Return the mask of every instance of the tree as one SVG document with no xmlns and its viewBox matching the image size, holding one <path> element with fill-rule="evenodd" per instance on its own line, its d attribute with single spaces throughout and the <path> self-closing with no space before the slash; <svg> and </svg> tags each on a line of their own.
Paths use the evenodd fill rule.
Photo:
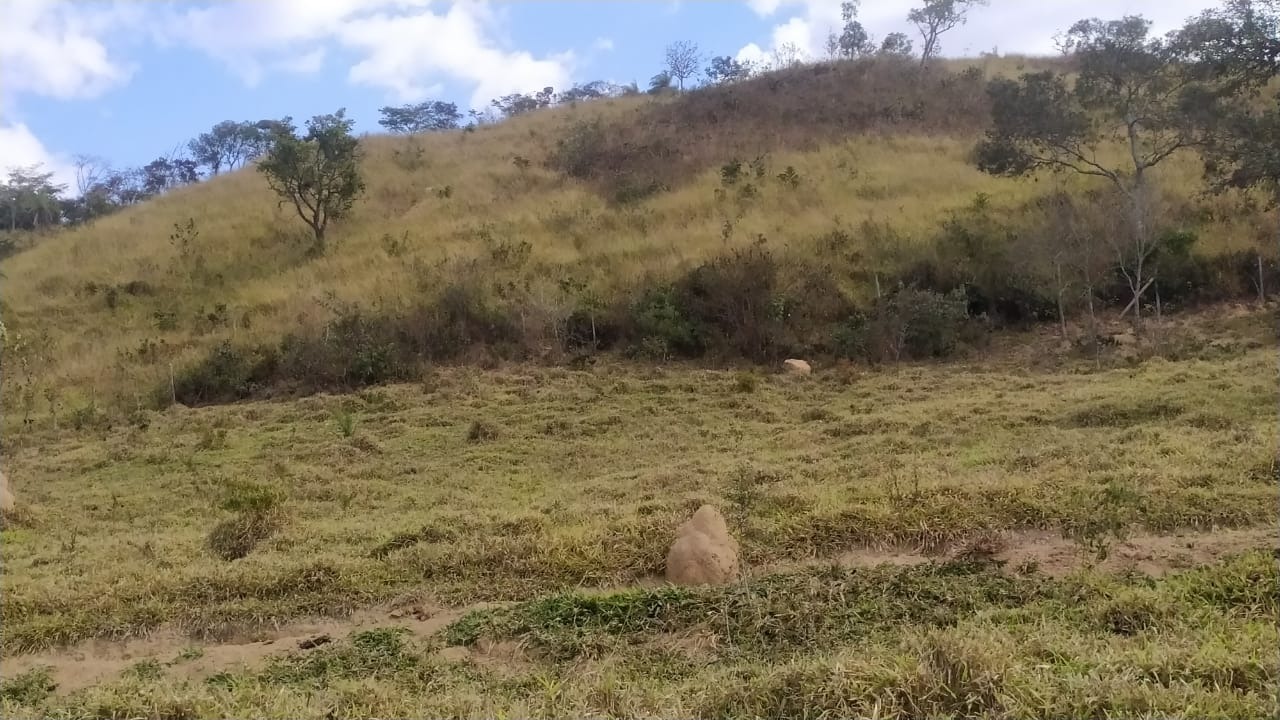
<svg viewBox="0 0 1280 720">
<path fill-rule="evenodd" d="M 669 77 L 677 83 L 680 90 L 684 91 L 684 81 L 696 75 L 700 68 L 701 58 L 699 47 L 694 43 L 686 41 L 678 41 L 667 46 L 665 54 L 666 71 Z"/>
<path fill-rule="evenodd" d="M 1180 60 L 1192 63 L 1202 75 L 1224 83 L 1221 89 L 1233 94 L 1242 91 L 1254 91 L 1264 86 L 1280 72 L 1280 0 L 1226 0 L 1221 7 L 1203 11 L 1173 36 L 1172 45 Z"/>
<path fill-rule="evenodd" d="M 354 121 L 345 117 L 345 108 L 332 114 L 315 116 L 307 124 L 307 133 L 300 137 L 292 126 L 277 128 L 271 149 L 257 166 L 266 177 L 269 185 L 281 198 L 280 205 L 289 202 L 314 233 L 316 253 L 324 253 L 328 223 L 348 213 L 365 186 L 359 171 L 359 142 L 352 134 Z"/>
<path fill-rule="evenodd" d="M 562 93 L 558 96 L 558 103 L 571 103 L 607 97 L 613 97 L 623 93 L 623 88 L 607 81 L 597 80 L 586 83 L 576 85 L 569 90 Z"/>
<path fill-rule="evenodd" d="M 830 34 L 828 40 L 828 50 L 834 57 L 851 58 L 862 57 L 874 53 L 875 46 L 869 34 L 861 23 L 856 19 L 861 0 L 849 0 L 841 4 L 842 20 L 844 24 L 840 35 Z"/>
<path fill-rule="evenodd" d="M 86 154 L 79 154 L 74 157 L 76 188 L 79 195 L 83 195 L 100 182 L 106 174 L 110 172 L 110 164 L 104 159 L 97 156 Z"/>
<path fill-rule="evenodd" d="M 280 120 L 262 120 L 255 122 L 222 121 L 189 142 L 188 150 L 198 166 L 207 168 L 210 175 L 218 175 L 223 169 L 234 170 L 263 155 L 269 150 L 277 129 L 291 123 L 290 119 Z"/>
<path fill-rule="evenodd" d="M 666 71 L 662 71 L 651 78 L 649 82 L 648 93 L 652 95 L 661 94 L 669 91 L 673 89 L 672 85 L 673 81 L 672 76 Z"/>
<path fill-rule="evenodd" d="M 1135 325 L 1141 322 L 1141 300 L 1154 278 L 1147 265 L 1160 248 L 1160 235 L 1150 229 L 1150 170 L 1179 151 L 1197 145 L 1198 133 L 1185 111 L 1187 99 L 1200 96 L 1186 64 L 1174 62 L 1167 44 L 1149 36 L 1150 22 L 1136 15 L 1115 21 L 1085 20 L 1076 23 L 1065 37 L 1080 66 L 1074 83 L 1052 71 L 1027 74 L 1016 80 L 998 77 L 989 83 L 993 125 L 976 151 L 979 168 L 989 173 L 1014 176 L 1030 174 L 1043 168 L 1105 178 L 1127 199 L 1130 232 L 1115 245 L 1117 265 L 1132 291 Z M 1113 161 L 1105 150 L 1119 145 L 1127 150 L 1122 160 Z"/>
<path fill-rule="evenodd" d="M 548 107 L 553 104 L 555 97 L 554 87 L 546 87 L 536 93 L 513 93 L 491 101 L 491 105 L 506 117 L 512 117 Z"/>
<path fill-rule="evenodd" d="M 884 39 L 879 50 L 880 55 L 905 58 L 910 57 L 913 53 L 913 42 L 903 33 L 899 32 L 895 32 L 887 35 Z"/>
<path fill-rule="evenodd" d="M 711 59 L 705 71 L 708 80 L 711 84 L 720 85 L 736 82 L 750 77 L 753 69 L 751 63 L 739 61 L 730 56 L 718 56 Z"/>
<path fill-rule="evenodd" d="M 198 165 L 193 159 L 173 155 L 162 156 L 141 168 L 143 190 L 149 196 L 158 195 L 177 187 L 195 183 L 199 178 Z"/>
<path fill-rule="evenodd" d="M 13 168 L 9 171 L 6 180 L 0 183 L 0 226 L 7 227 L 10 231 L 23 230 L 38 230 L 43 227 L 58 224 L 62 215 L 61 195 L 66 189 L 65 185 L 53 182 L 53 173 L 44 171 L 42 165 Z"/>
<path fill-rule="evenodd" d="M 975 7 L 987 5 L 987 0 L 925 0 L 921 7 L 912 9 L 908 15 L 908 19 L 917 29 L 923 41 L 921 63 L 922 67 L 941 52 L 940 37 L 956 27 L 966 23 L 969 11 Z"/>
<path fill-rule="evenodd" d="M 246 142 L 247 138 L 241 123 L 228 120 L 217 124 L 209 131 L 201 134 L 191 141 L 188 146 L 193 158 L 202 166 L 207 167 L 211 175 L 218 175 L 223 169 L 234 170 L 238 163 L 242 162 L 247 153 Z"/>
<path fill-rule="evenodd" d="M 794 67 L 805 62 L 807 56 L 804 50 L 798 44 L 791 42 L 781 44 L 775 48 L 772 54 L 772 69 L 777 70 Z"/>
<path fill-rule="evenodd" d="M 1206 98 L 1202 98 L 1196 109 L 1196 119 L 1206 120 L 1201 153 L 1212 190 L 1259 187 L 1266 191 L 1272 206 L 1280 210 L 1280 126 L 1280 92 L 1272 91 L 1273 98 L 1259 102 L 1257 95 L 1268 88 L 1280 72 L 1280 0 L 1229 0 L 1220 8 L 1206 11 L 1192 20 L 1173 37 L 1173 45 L 1181 61 L 1190 63 L 1200 78 L 1216 84 L 1214 91 L 1218 111 L 1205 113 Z M 1259 254 L 1258 290 L 1260 299 L 1266 299 Z"/>
<path fill-rule="evenodd" d="M 378 123 L 392 133 L 417 133 L 430 131 L 453 130 L 459 127 L 463 116 L 456 104 L 439 101 L 431 101 L 397 107 L 387 106 L 380 108 L 382 118 Z"/>
</svg>

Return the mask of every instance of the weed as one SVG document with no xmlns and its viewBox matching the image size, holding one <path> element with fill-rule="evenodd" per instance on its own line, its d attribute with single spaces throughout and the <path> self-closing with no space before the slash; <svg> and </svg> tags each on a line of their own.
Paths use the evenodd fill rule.
<svg viewBox="0 0 1280 720">
<path fill-rule="evenodd" d="M 356 426 L 355 414 L 344 408 L 341 408 L 334 411 L 334 418 L 340 433 L 344 438 L 350 438 L 355 434 Z"/>
<path fill-rule="evenodd" d="M 474 420 L 470 426 L 467 433 L 467 441 L 473 443 L 478 443 L 496 440 L 500 437 L 500 432 L 497 426 L 487 421 L 481 420 Z"/>
<path fill-rule="evenodd" d="M 20 705 L 32 706 L 41 702 L 55 691 L 57 687 L 50 674 L 51 668 L 47 667 L 38 667 L 0 682 L 0 699 Z"/>
<path fill-rule="evenodd" d="M 164 676 L 164 669 L 158 661 L 153 659 L 136 662 L 126 670 L 126 674 L 143 681 L 154 681 Z"/>
</svg>

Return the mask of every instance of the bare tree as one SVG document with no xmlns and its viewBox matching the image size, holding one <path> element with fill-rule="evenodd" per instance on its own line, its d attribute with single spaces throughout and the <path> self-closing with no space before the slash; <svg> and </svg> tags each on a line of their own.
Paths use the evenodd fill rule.
<svg viewBox="0 0 1280 720">
<path fill-rule="evenodd" d="M 793 67 L 806 62 L 807 56 L 803 49 L 795 43 L 791 42 L 787 42 L 775 48 L 772 55 L 772 69 L 778 70 Z"/>
<path fill-rule="evenodd" d="M 78 195 L 83 196 L 102 183 L 111 170 L 109 162 L 100 157 L 87 154 L 79 154 L 74 157 L 76 190 Z"/>
<path fill-rule="evenodd" d="M 988 5 L 988 0 L 925 0 L 921 7 L 912 9 L 908 15 L 908 20 L 915 25 L 923 40 L 921 63 L 922 67 L 941 52 L 940 37 L 956 27 L 966 23 L 969 11 L 975 7 Z"/>
<path fill-rule="evenodd" d="M 670 77 L 676 80 L 680 90 L 684 91 L 684 81 L 696 75 L 700 68 L 702 59 L 698 45 L 688 41 L 679 41 L 666 46 L 666 71 Z"/>
</svg>

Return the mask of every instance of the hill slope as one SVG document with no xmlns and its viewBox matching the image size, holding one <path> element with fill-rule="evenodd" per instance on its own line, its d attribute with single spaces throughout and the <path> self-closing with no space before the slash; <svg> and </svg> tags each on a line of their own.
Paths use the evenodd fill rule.
<svg viewBox="0 0 1280 720">
<path fill-rule="evenodd" d="M 619 98 L 548 110 L 480 129 L 413 137 L 367 137 L 363 142 L 368 191 L 351 216 L 332 231 L 333 247 L 323 258 L 308 255 L 305 230 L 251 169 L 211 179 L 50 239 L 4 262 L 3 312 L 11 337 L 5 388 L 27 398 L 62 392 L 64 407 L 152 405 L 174 377 L 222 343 L 273 346 L 286 336 L 315 337 L 335 318 L 355 313 L 396 322 L 367 331 L 391 344 L 420 335 L 404 352 L 439 359 L 485 355 L 525 358 L 571 351 L 588 313 L 594 348 L 607 339 L 635 348 L 647 337 L 632 309 L 655 307 L 648 291 L 677 281 L 692 268 L 741 248 L 764 250 L 773 301 L 812 321 L 782 339 L 764 338 L 745 351 L 731 338 L 732 352 L 760 359 L 786 352 L 829 352 L 833 323 L 874 296 L 877 285 L 922 276 L 940 285 L 973 287 L 1022 272 L 1018 288 L 994 288 L 988 295 L 1014 294 L 1033 309 L 1054 303 L 1049 264 L 1017 265 L 1049 225 L 1035 204 L 1058 190 L 1078 193 L 1089 185 L 1073 177 L 1025 183 L 988 177 L 972 167 L 968 155 L 985 122 L 980 67 L 911 81 L 893 64 L 844 64 L 776 73 L 741 84 L 668 98 Z M 1253 246 L 1273 221 L 1249 209 L 1247 198 L 1200 199 L 1195 162 L 1189 159 L 1162 169 L 1163 215 L 1172 229 L 1192 228 L 1200 237 L 1196 252 L 1210 256 Z M 956 227 L 944 232 L 941 223 L 971 209 L 959 238 L 987 232 L 988 254 L 954 257 Z M 561 173 L 574 132 L 597 132 L 593 154 Z M 805 316 L 805 302 L 829 296 L 838 300 Z M 655 354 L 667 355 L 678 342 L 665 339 Z M 714 344 L 698 337 L 699 353 Z"/>
</svg>

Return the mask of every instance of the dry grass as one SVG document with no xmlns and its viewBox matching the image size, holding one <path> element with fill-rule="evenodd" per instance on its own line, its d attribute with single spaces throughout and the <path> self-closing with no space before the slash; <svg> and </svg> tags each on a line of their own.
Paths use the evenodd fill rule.
<svg viewBox="0 0 1280 720">
<path fill-rule="evenodd" d="M 704 501 L 746 520 L 743 555 L 749 566 L 834 554 L 859 545 L 933 547 L 1007 528 L 1050 528 L 1102 546 L 1131 524 L 1155 530 L 1248 526 L 1274 518 L 1274 384 L 1271 353 L 1241 343 L 1189 353 L 1187 360 L 1092 372 L 1088 360 L 1030 372 L 1019 353 L 953 366 L 911 366 L 850 377 L 833 371 L 804 382 L 769 376 L 743 394 L 736 373 L 604 365 L 586 371 L 516 368 L 503 371 L 439 370 L 427 395 L 419 385 L 396 386 L 355 395 L 145 414 L 146 425 L 31 431 L 5 438 L 11 481 L 29 519 L 4 531 L 4 643 L 12 651 L 95 637 L 128 636 L 169 622 L 201 635 L 318 612 L 340 614 L 421 585 L 448 603 L 518 598 L 566 587 L 630 582 L 660 571 L 671 528 Z M 284 499 L 289 522 L 242 560 L 226 564 L 205 546 L 230 479 L 253 477 Z M 339 406 L 358 414 L 361 433 L 380 448 L 373 454 L 334 431 L 332 417 Z M 1262 316 L 1253 316 L 1252 338 L 1269 338 Z M 749 494 L 738 491 L 738 477 L 758 478 Z M 497 434 L 470 432 L 476 426 L 501 428 Z M 1045 356 L 1042 344 L 1026 355 Z"/>
<path fill-rule="evenodd" d="M 858 247 L 864 254 L 924 252 L 945 215 L 985 192 L 998 209 L 1017 208 L 1045 188 L 981 175 L 966 160 L 974 137 L 912 134 L 834 138 L 820 147 L 771 146 L 767 179 L 793 165 L 800 186 L 765 180 L 755 200 L 717 199 L 717 158 L 702 157 L 676 189 L 635 205 L 611 206 L 590 187 L 540 167 L 567 122 L 602 114 L 608 122 L 666 110 L 641 97 L 563 108 L 471 133 L 366 140 L 369 192 L 324 258 L 307 258 L 299 229 L 252 171 L 220 177 L 55 238 L 4 262 L 4 317 L 14 343 L 6 348 L 4 456 L 22 514 L 0 531 L 3 650 L 11 654 L 168 628 L 205 643 L 313 615 L 343 616 L 381 603 L 516 601 L 515 610 L 470 616 L 444 634 L 412 639 L 385 628 L 198 682 L 154 662 L 73 696 L 58 696 L 39 669 L 0 683 L 0 713 L 7 717 L 798 717 L 1275 717 L 1275 565 L 1261 552 L 1159 581 L 1088 573 L 1063 580 L 971 564 L 896 570 L 807 570 L 710 591 L 572 592 L 638 583 L 658 573 L 674 528 L 703 502 L 717 503 L 730 519 L 750 569 L 809 562 L 865 546 L 933 551 L 949 545 L 980 564 L 1007 529 L 1059 531 L 1100 555 L 1136 527 L 1159 533 L 1262 525 L 1276 520 L 1274 316 L 1236 312 L 1173 319 L 1153 337 L 1168 360 L 1061 355 L 1047 334 L 998 335 L 985 352 L 953 364 L 822 368 L 809 379 L 682 366 L 630 365 L 610 357 L 576 369 L 531 366 L 434 368 L 418 382 L 335 396 L 150 411 L 172 372 L 223 339 L 270 342 L 327 321 L 336 302 L 376 305 L 435 291 L 451 271 L 439 263 L 530 243 L 529 296 L 554 306 L 560 278 L 572 277 L 604 291 L 675 271 L 764 234 L 771 246 L 806 252 L 816 236 L 871 221 L 891 228 L 901 248 Z M 1198 171 L 1188 159 L 1162 173 L 1170 208 L 1213 210 L 1201 229 L 1205 252 L 1240 247 L 1275 229 L 1235 198 L 1188 202 Z M 442 657 L 440 643 L 476 639 L 514 648 L 515 662 Z M 230 512 L 256 544 L 219 557 L 208 537 Z M 167 238 L 188 217 L 198 225 L 200 264 L 182 261 Z M 404 161 L 414 144 L 424 149 L 421 166 Z M 1009 73 L 1016 59 L 986 69 Z"/>
<path fill-rule="evenodd" d="M 685 104 L 715 102 L 715 92 L 673 101 L 628 97 L 556 109 L 478 130 L 408 138 L 372 137 L 365 139 L 368 192 L 350 219 L 334 228 L 332 252 L 320 259 L 308 258 L 304 227 L 271 197 L 261 177 L 251 170 L 221 176 L 53 238 L 4 261 L 3 314 L 11 336 L 4 388 L 16 400 L 47 411 L 46 391 L 64 416 L 92 405 L 115 412 L 153 404 L 176 368 L 181 369 L 222 340 L 275 343 L 283 334 L 317 328 L 330 318 L 335 303 L 397 306 L 409 298 L 429 295 L 450 282 L 457 267 L 440 265 L 447 259 L 479 258 L 482 278 L 494 252 L 528 243 L 531 255 L 522 277 L 532 320 L 565 312 L 560 280 L 579 281 L 603 298 L 648 277 L 666 277 L 716 253 L 766 237 L 771 247 L 809 253 L 815 239 L 840 227 L 852 233 L 862 258 L 927 256 L 941 220 L 982 193 L 998 208 L 1017 208 L 1053 184 L 994 179 L 973 169 L 967 157 L 977 135 L 976 127 L 933 133 L 904 126 L 879 135 L 843 135 L 835 126 L 804 143 L 764 133 L 758 150 L 738 145 L 761 133 L 733 133 L 734 123 L 718 125 L 723 142 L 693 142 L 706 153 L 680 166 L 692 174 L 675 189 L 640 203 L 614 208 L 586 184 L 556 174 L 541 165 L 569 123 L 598 116 L 610 127 L 642 127 L 648 115 L 676 112 Z M 1231 199 L 1186 203 L 1199 184 L 1196 162 L 1187 158 L 1161 170 L 1172 206 L 1196 212 L 1205 253 L 1253 245 L 1273 231 L 1274 221 Z M 764 179 L 750 178 L 760 191 L 754 199 L 718 198 L 720 163 L 767 153 Z M 176 224 L 190 219 L 199 231 L 194 258 L 182 259 L 169 240 Z M 873 246 L 863 223 L 889 229 L 895 248 Z M 872 293 L 860 280 L 836 277 L 854 296 Z M 775 177 L 792 166 L 800 179 L 795 189 Z M 518 155 L 535 160 L 527 169 L 512 163 Z M 21 420 L 19 411 L 6 414 L 6 424 Z M 422 161 L 405 160 L 419 147 Z M 1010 60 L 988 71 L 1007 71 Z"/>
</svg>

